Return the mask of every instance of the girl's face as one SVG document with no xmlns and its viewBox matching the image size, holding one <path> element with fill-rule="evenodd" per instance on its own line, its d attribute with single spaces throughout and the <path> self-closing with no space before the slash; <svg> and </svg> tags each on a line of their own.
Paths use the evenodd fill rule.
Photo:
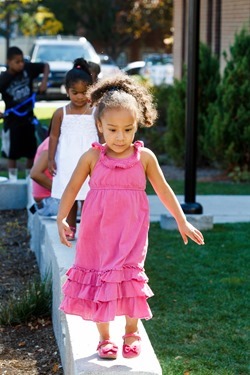
<svg viewBox="0 0 250 375">
<path fill-rule="evenodd" d="M 128 109 L 124 108 L 112 108 L 104 111 L 100 121 L 97 122 L 98 129 L 103 135 L 106 143 L 109 149 L 123 158 L 126 154 L 130 149 L 130 147 L 133 142 L 137 128 L 137 120 L 134 112 Z"/>
<path fill-rule="evenodd" d="M 67 94 L 68 94 L 72 104 L 76 107 L 80 107 L 84 106 L 87 102 L 86 93 L 88 86 L 88 84 L 82 81 L 79 81 L 75 83 L 68 89 L 67 90 Z"/>
<path fill-rule="evenodd" d="M 8 69 L 9 72 L 12 73 L 12 74 L 21 72 L 24 68 L 24 60 L 23 55 L 14 55 L 13 58 L 12 58 L 7 61 Z"/>
</svg>

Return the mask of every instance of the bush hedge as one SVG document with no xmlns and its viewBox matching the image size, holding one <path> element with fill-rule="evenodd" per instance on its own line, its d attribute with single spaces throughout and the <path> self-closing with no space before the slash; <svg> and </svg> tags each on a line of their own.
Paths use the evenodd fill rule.
<svg viewBox="0 0 250 375">
<path fill-rule="evenodd" d="M 206 143 L 207 150 L 206 151 L 213 161 L 219 161 L 223 168 L 229 171 L 240 170 L 243 172 L 250 171 L 249 167 L 250 163 L 250 75 L 249 71 L 250 63 L 250 33 L 243 29 L 240 33 L 235 35 L 235 40 L 230 49 L 230 56 L 224 54 L 227 62 L 222 79 L 217 91 L 217 101 L 209 106 L 210 118 L 209 117 L 210 126 L 208 129 L 210 142 Z"/>
<path fill-rule="evenodd" d="M 205 154 L 206 144 L 209 140 L 207 136 L 207 125 L 208 109 L 209 103 L 213 103 L 217 98 L 217 87 L 220 80 L 218 59 L 212 55 L 211 50 L 205 45 L 201 43 L 199 51 L 199 79 L 198 104 L 197 145 L 197 160 L 199 165 L 209 165 L 210 163 L 209 155 Z M 168 99 L 167 127 L 164 139 L 165 139 L 165 147 L 166 151 L 170 156 L 175 164 L 179 166 L 184 166 L 185 148 L 185 124 L 186 102 L 186 83 L 187 79 L 186 72 L 181 80 L 175 80 L 171 93 Z"/>
</svg>

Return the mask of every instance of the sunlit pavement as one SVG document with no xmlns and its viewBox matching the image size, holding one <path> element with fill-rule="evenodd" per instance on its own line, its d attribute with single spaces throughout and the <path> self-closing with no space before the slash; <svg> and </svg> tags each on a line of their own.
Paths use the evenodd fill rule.
<svg viewBox="0 0 250 375">
<path fill-rule="evenodd" d="M 52 107 L 57 108 L 63 106 L 69 102 L 70 101 L 64 100 L 55 100 L 51 101 L 39 101 L 35 103 L 35 107 L 38 108 L 50 108 Z M 6 107 L 5 106 L 3 101 L 0 101 L 0 110 L 2 110 Z"/>
</svg>

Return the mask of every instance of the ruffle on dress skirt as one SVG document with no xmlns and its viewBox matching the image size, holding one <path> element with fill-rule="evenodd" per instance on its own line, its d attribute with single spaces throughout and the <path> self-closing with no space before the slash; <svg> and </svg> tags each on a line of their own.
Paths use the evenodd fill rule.
<svg viewBox="0 0 250 375">
<path fill-rule="evenodd" d="M 127 267 L 120 270 L 111 270 L 103 272 L 82 269 L 74 266 L 67 272 L 68 279 L 63 286 L 64 299 L 61 304 L 60 309 L 69 314 L 80 315 L 83 319 L 98 322 L 108 322 L 114 320 L 116 316 L 126 315 L 132 318 L 145 319 L 150 319 L 152 315 L 146 299 L 154 295 L 147 283 L 148 279 L 144 271 L 135 267 Z"/>
</svg>

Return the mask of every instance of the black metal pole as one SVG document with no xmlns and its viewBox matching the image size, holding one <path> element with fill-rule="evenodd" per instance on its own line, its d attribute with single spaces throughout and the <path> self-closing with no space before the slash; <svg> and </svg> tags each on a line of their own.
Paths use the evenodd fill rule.
<svg viewBox="0 0 250 375">
<path fill-rule="evenodd" d="M 188 16 L 189 20 L 188 25 L 188 55 L 187 78 L 187 91 L 186 114 L 186 139 L 185 162 L 185 203 L 182 204 L 183 211 L 188 214 L 202 214 L 203 210 L 201 205 L 195 201 L 196 189 L 196 163 L 197 141 L 198 104 L 198 76 L 199 54 L 199 31 L 200 9 L 200 0 L 189 0 L 188 11 Z"/>
</svg>

